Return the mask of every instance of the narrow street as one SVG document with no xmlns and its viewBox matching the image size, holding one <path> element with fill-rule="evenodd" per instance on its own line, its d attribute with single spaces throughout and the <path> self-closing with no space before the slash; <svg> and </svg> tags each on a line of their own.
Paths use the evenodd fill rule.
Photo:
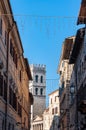
<svg viewBox="0 0 86 130">
<path fill-rule="evenodd" d="M 86 130 L 86 0 L 71 0 L 73 1 L 65 0 L 20 0 L 0 0 L 0 130 Z"/>
</svg>

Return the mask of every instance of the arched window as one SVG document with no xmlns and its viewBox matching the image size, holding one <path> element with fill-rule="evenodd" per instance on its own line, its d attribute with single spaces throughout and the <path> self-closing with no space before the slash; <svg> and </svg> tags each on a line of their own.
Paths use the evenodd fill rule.
<svg viewBox="0 0 86 130">
<path fill-rule="evenodd" d="M 38 95 L 38 88 L 35 88 L 35 94 Z"/>
<path fill-rule="evenodd" d="M 43 88 L 41 88 L 40 91 L 40 95 L 43 95 Z"/>
<path fill-rule="evenodd" d="M 41 76 L 40 81 L 42 84 L 43 82 L 43 76 Z"/>
<path fill-rule="evenodd" d="M 39 83 L 38 82 L 38 75 L 36 75 L 35 78 L 35 82 Z"/>
</svg>

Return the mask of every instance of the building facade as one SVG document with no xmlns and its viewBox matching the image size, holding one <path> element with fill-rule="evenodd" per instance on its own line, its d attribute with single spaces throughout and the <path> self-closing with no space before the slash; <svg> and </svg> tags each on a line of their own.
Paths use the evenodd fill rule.
<svg viewBox="0 0 86 130">
<path fill-rule="evenodd" d="M 59 123 L 60 130 L 69 130 L 69 122 L 70 118 L 69 120 L 70 116 L 69 109 L 70 103 L 69 105 L 70 98 L 70 94 L 69 90 L 71 74 L 73 69 L 73 64 L 71 65 L 69 65 L 69 58 L 71 50 L 73 46 L 75 37 L 68 37 L 70 38 L 66 38 L 63 44 L 61 57 L 60 59 L 60 63 L 58 68 L 58 72 L 60 75 L 60 81 L 59 94 L 60 110 L 60 125 Z"/>
<path fill-rule="evenodd" d="M 59 90 L 57 90 L 55 91 L 50 94 L 49 95 L 49 104 L 48 108 L 44 111 L 43 116 L 43 130 L 59 130 L 58 126 L 59 124 Z"/>
<path fill-rule="evenodd" d="M 79 28 L 81 29 L 77 30 L 75 42 L 73 48 L 71 52 L 69 63 L 72 64 L 74 64 L 73 73 L 72 71 L 72 76 L 70 84 L 70 88 L 72 88 L 73 92 L 72 90 L 71 98 L 70 113 L 71 113 L 70 116 L 70 130 L 75 130 L 73 129 L 78 130 L 78 129 L 81 130 L 85 130 L 86 128 L 86 26 L 84 27 L 85 28 Z M 86 1 L 84 0 L 82 0 L 81 6 L 80 10 L 77 24 L 84 24 L 86 25 L 86 5 Z"/>
<path fill-rule="evenodd" d="M 43 130 L 43 116 L 42 115 L 40 116 L 35 116 L 33 123 L 33 130 Z"/>
<path fill-rule="evenodd" d="M 16 23 L 13 16 L 9 0 L 1 0 L 0 3 L 0 130 L 22 130 L 20 129 L 28 130 L 29 124 L 28 119 L 30 105 L 29 107 L 29 96 L 28 83 L 32 78 L 31 76 L 29 64 L 27 59 L 24 58 L 23 53 L 24 52 L 23 49 L 20 37 Z M 11 15 L 8 15 L 9 14 Z"/>
<path fill-rule="evenodd" d="M 74 129 L 82 129 L 86 128 L 86 115 L 85 117 L 86 111 L 86 86 L 85 88 L 86 84 L 86 58 L 85 60 L 86 56 L 86 35 L 85 28 L 82 28 L 77 31 L 77 33 L 75 43 L 73 49 L 71 53 L 70 62 L 70 64 L 74 64 L 73 72 L 71 76 L 75 78 L 71 78 L 71 82 L 70 87 L 72 87 L 74 90 L 74 92 L 71 97 L 73 101 L 71 103 L 70 112 L 71 110 L 70 121 L 71 130 Z M 81 33 L 79 32 L 83 31 L 83 35 L 81 38 Z M 73 123 L 73 118 L 76 121 L 74 122 Z M 72 115 L 75 113 L 75 116 Z M 78 47 L 77 45 L 78 43 Z M 74 60 L 73 58 L 74 56 Z M 79 51 L 76 51 L 77 50 Z"/>
<path fill-rule="evenodd" d="M 36 116 L 38 116 L 36 115 L 41 116 L 42 115 L 46 107 L 46 66 L 44 65 L 37 65 L 31 64 L 33 65 L 30 65 L 32 75 L 33 81 L 30 82 L 29 87 L 30 85 L 29 89 L 32 94 L 33 94 L 34 102 L 32 106 L 31 107 L 31 119 L 32 125 L 35 117 Z M 30 129 L 33 129 L 33 125 L 32 128 Z"/>
</svg>

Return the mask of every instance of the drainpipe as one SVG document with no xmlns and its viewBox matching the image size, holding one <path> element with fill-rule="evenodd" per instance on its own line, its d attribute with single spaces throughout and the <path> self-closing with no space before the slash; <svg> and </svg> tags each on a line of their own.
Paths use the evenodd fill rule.
<svg viewBox="0 0 86 130">
<path fill-rule="evenodd" d="M 13 28 L 13 23 L 12 26 L 9 26 L 8 24 L 7 35 L 7 54 L 6 67 L 6 75 L 7 73 L 6 78 L 6 84 L 7 86 L 6 85 L 7 89 L 7 94 L 5 108 L 5 130 L 7 130 L 7 123 L 8 111 L 9 97 L 9 35 L 11 31 Z"/>
<path fill-rule="evenodd" d="M 78 92 L 77 79 L 77 66 L 76 64 L 75 71 L 75 77 L 76 89 L 76 130 L 79 130 L 79 127 L 78 124 L 79 126 L 78 121 Z"/>
</svg>

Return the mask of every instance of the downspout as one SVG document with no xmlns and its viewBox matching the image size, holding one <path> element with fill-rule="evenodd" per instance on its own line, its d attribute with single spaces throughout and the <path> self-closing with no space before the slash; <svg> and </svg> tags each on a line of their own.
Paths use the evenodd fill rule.
<svg viewBox="0 0 86 130">
<path fill-rule="evenodd" d="M 6 99 L 5 110 L 5 130 L 7 130 L 7 123 L 8 111 L 9 97 L 9 35 L 13 27 L 13 23 L 12 26 L 9 26 L 8 24 L 7 35 L 7 54 L 6 67 L 6 75 L 7 73 L 6 77 L 6 81 L 7 85 L 6 83 L 7 87 L 6 85 L 7 89 L 7 93 L 6 97 L 7 95 Z"/>
<path fill-rule="evenodd" d="M 77 66 L 76 64 L 75 73 L 75 77 L 76 89 L 76 130 L 78 130 L 79 126 L 78 125 L 78 92 L 77 79 Z"/>
</svg>

